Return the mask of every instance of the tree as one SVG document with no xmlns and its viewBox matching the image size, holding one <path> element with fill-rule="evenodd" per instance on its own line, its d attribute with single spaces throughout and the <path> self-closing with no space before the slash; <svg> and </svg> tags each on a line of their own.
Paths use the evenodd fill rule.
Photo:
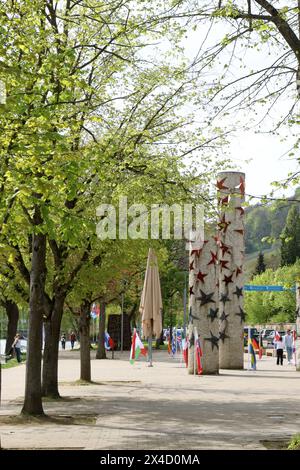
<svg viewBox="0 0 300 470">
<path fill-rule="evenodd" d="M 257 263 L 255 270 L 255 274 L 261 274 L 266 270 L 266 266 L 264 260 L 264 256 L 263 252 L 260 252 L 258 256 Z"/>
<path fill-rule="evenodd" d="M 162 54 L 146 61 L 140 57 L 142 49 L 147 46 L 148 34 L 158 40 L 172 34 L 158 20 L 159 2 L 151 2 L 146 9 L 128 1 L 99 2 L 35 0 L 31 3 L 10 1 L 0 7 L 1 49 L 0 78 L 6 82 L 7 100 L 0 116 L 1 129 L 0 144 L 1 243 L 12 252 L 13 264 L 29 288 L 30 317 L 24 413 L 41 415 L 41 356 L 42 320 L 45 326 L 45 346 L 43 366 L 43 394 L 58 397 L 57 370 L 59 332 L 66 299 L 73 289 L 78 275 L 87 262 L 93 263 L 101 247 L 94 230 L 95 208 L 104 200 L 115 204 L 117 197 L 130 186 L 136 195 L 151 193 L 161 202 L 181 189 L 182 200 L 193 200 L 193 188 L 202 183 L 206 189 L 215 166 L 223 165 L 220 160 L 212 164 L 212 157 L 203 160 L 203 167 L 211 166 L 210 171 L 195 175 L 192 168 L 183 167 L 182 158 L 206 148 L 206 139 L 184 129 L 192 122 L 183 118 L 179 111 L 193 90 L 184 73 L 184 63 L 172 67 L 171 59 Z M 82 312 L 86 315 L 90 297 L 82 296 Z M 82 316 L 81 330 L 88 331 L 87 319 Z M 207 146 L 211 153 L 211 141 Z"/>
<path fill-rule="evenodd" d="M 262 324 L 274 322 L 295 322 L 296 298 L 294 290 L 287 290 L 280 292 L 245 292 L 245 310 L 247 313 L 247 321 L 250 324 Z M 251 282 L 255 285 L 279 285 L 292 289 L 299 280 L 300 261 L 298 259 L 295 264 L 288 266 L 284 266 L 275 270 L 269 269 L 259 275 L 254 276 Z"/>
<path fill-rule="evenodd" d="M 282 232 L 281 237 L 281 261 L 282 265 L 289 265 L 294 264 L 296 260 L 300 257 L 300 216 L 297 208 L 294 204 L 290 209 L 286 220 L 286 224 Z"/>
</svg>

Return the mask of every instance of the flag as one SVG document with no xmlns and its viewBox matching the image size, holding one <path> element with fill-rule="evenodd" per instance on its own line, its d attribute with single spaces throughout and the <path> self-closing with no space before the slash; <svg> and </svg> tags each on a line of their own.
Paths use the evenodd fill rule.
<svg viewBox="0 0 300 470">
<path fill-rule="evenodd" d="M 275 330 L 275 334 L 274 341 L 279 341 L 280 339 L 280 335 L 277 330 L 276 332 Z"/>
<path fill-rule="evenodd" d="M 251 338 L 251 333 L 250 336 L 248 340 L 248 346 L 251 362 L 251 368 L 254 370 L 256 370 L 256 359 L 255 350 L 253 344 L 253 340 L 257 344 L 256 340 L 253 338 Z"/>
<path fill-rule="evenodd" d="M 174 334 L 173 333 L 172 340 L 172 344 L 171 348 L 172 352 L 172 355 L 175 355 L 177 350 L 176 347 L 176 338 Z"/>
<path fill-rule="evenodd" d="M 171 354 L 172 347 L 171 349 L 170 333 L 169 335 L 168 333 L 167 338 L 167 344 L 168 342 L 167 346 L 168 354 Z"/>
<path fill-rule="evenodd" d="M 188 366 L 188 335 L 185 339 L 183 336 L 182 342 L 182 346 L 183 358 L 185 362 L 187 368 Z"/>
<path fill-rule="evenodd" d="M 255 338 L 251 338 L 251 340 L 254 350 L 259 350 L 259 346 Z"/>
<path fill-rule="evenodd" d="M 200 339 L 198 335 L 197 329 L 195 327 L 195 346 L 194 344 L 196 357 L 197 374 L 200 375 L 203 373 L 202 361 L 201 359 L 203 355 L 202 349 L 201 346 Z"/>
<path fill-rule="evenodd" d="M 135 360 L 137 360 L 140 354 L 146 355 L 147 353 L 146 347 L 143 344 L 136 331 L 136 329 L 134 329 L 134 333 L 133 333 L 131 349 L 130 356 L 130 363 L 133 364 L 134 364 Z"/>
<path fill-rule="evenodd" d="M 104 341 L 105 349 L 109 350 L 113 350 L 115 346 L 115 344 L 113 340 L 107 332 L 105 332 L 105 336 Z"/>
<path fill-rule="evenodd" d="M 292 331 L 293 345 L 293 353 L 297 352 L 296 351 L 296 343 L 297 335 L 296 330 L 294 330 Z"/>
<path fill-rule="evenodd" d="M 90 314 L 91 318 L 95 319 L 97 316 L 97 308 L 95 303 L 93 303 L 92 306 Z"/>
<path fill-rule="evenodd" d="M 182 346 L 182 335 L 180 329 L 178 332 L 178 329 L 176 333 L 177 349 L 181 350 Z"/>
</svg>

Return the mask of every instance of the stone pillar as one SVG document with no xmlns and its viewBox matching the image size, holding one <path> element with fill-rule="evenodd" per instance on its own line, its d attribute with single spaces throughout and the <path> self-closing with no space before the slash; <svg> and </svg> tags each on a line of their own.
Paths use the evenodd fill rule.
<svg viewBox="0 0 300 470">
<path fill-rule="evenodd" d="M 211 237 L 205 241 L 201 249 L 193 248 L 190 253 L 190 276 L 189 333 L 190 341 L 188 370 L 190 374 L 194 374 L 194 328 L 196 327 L 200 341 L 202 352 L 202 362 L 203 374 L 217 374 L 219 370 L 219 352 L 218 348 L 219 336 L 218 303 L 217 272 L 218 268 L 217 263 L 217 246 L 214 238 Z"/>
<path fill-rule="evenodd" d="M 296 283 L 296 331 L 297 335 L 296 342 L 296 370 L 300 372 L 300 285 Z"/>
<path fill-rule="evenodd" d="M 245 245 L 244 240 L 244 210 L 242 206 L 245 198 L 245 174 L 240 172 L 229 172 L 219 172 L 217 182 L 219 210 L 220 217 L 218 227 L 218 234 L 216 238 L 218 246 L 219 276 L 219 288 L 220 330 L 219 353 L 219 362 L 220 368 L 227 369 L 243 369 L 244 359 L 243 345 L 244 341 L 243 327 L 244 328 L 245 313 L 243 309 L 243 266 Z"/>
</svg>

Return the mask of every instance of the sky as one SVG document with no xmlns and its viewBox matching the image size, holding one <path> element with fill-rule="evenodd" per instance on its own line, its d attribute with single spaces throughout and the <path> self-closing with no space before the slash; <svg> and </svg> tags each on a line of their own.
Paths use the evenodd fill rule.
<svg viewBox="0 0 300 470">
<path fill-rule="evenodd" d="M 256 133 L 253 128 L 247 132 L 242 130 L 243 124 L 249 128 L 248 124 L 251 117 L 251 112 L 249 108 L 243 116 L 238 112 L 239 128 L 234 135 L 228 136 L 229 145 L 227 154 L 240 169 L 246 173 L 246 193 L 259 196 L 269 194 L 275 188 L 270 184 L 274 181 L 281 181 L 288 177 L 289 173 L 299 170 L 299 164 L 296 159 L 287 156 L 295 141 L 295 129 L 279 129 L 279 135 Z M 259 51 L 237 46 L 234 57 L 230 62 L 229 79 L 233 80 L 240 76 L 241 64 L 246 66 L 250 71 L 266 67 L 276 60 L 278 51 L 265 44 Z M 184 46 L 187 57 L 192 59 L 198 51 L 199 45 L 203 42 L 205 48 L 214 44 L 226 34 L 225 24 L 217 23 L 208 34 L 208 27 L 202 26 L 194 31 L 190 31 L 184 42 Z M 291 103 L 284 98 L 279 99 L 263 123 L 264 128 L 272 128 L 277 121 L 291 107 Z M 222 53 L 221 62 L 215 64 L 208 72 L 208 80 L 213 79 L 224 72 L 222 60 L 229 63 L 226 50 Z M 294 194 L 295 186 L 291 185 L 288 190 L 276 190 L 274 197 L 290 196 Z M 219 124 L 222 128 L 222 124 L 228 120 L 229 128 L 235 123 L 235 117 L 221 117 Z M 258 110 L 263 113 L 264 109 L 263 104 Z M 254 200 L 253 204 L 259 202 Z M 288 138 L 283 141 L 284 137 Z"/>
<path fill-rule="evenodd" d="M 270 193 L 274 187 L 270 184 L 274 181 L 281 181 L 287 177 L 290 172 L 299 170 L 299 165 L 296 160 L 283 154 L 289 150 L 289 146 L 287 142 L 280 142 L 280 138 L 276 136 L 264 134 L 256 134 L 252 132 L 239 132 L 238 136 L 231 139 L 230 149 L 229 153 L 232 159 L 246 175 L 246 193 L 257 196 L 264 195 Z M 290 196 L 293 195 L 295 187 L 291 185 L 288 190 L 276 190 L 274 197 Z"/>
</svg>

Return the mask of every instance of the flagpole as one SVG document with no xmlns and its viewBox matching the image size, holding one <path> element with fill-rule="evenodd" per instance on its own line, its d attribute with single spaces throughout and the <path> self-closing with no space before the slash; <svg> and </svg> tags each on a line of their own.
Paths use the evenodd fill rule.
<svg viewBox="0 0 300 470">
<path fill-rule="evenodd" d="M 153 366 L 152 361 L 152 331 L 150 335 L 148 338 L 148 351 L 149 351 L 148 355 L 149 361 L 149 365 L 147 366 L 151 367 Z"/>
<path fill-rule="evenodd" d="M 195 345 L 196 339 L 196 329 L 194 326 L 194 375 L 196 375 L 196 343 Z"/>
<path fill-rule="evenodd" d="M 251 331 L 249 325 L 248 328 L 248 339 L 247 344 L 248 342 L 247 346 L 248 354 L 248 369 L 246 370 L 250 370 L 251 369 L 250 364 L 250 342 L 249 344 L 250 338 L 250 333 Z"/>
</svg>

